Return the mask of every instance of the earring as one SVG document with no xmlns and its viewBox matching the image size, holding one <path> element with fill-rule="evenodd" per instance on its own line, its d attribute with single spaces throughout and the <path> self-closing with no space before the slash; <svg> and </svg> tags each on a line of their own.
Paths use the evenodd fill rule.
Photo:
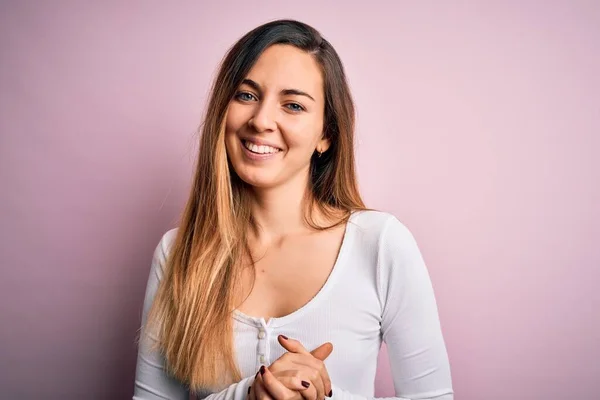
<svg viewBox="0 0 600 400">
<path fill-rule="evenodd" d="M 324 153 L 318 150 L 317 151 L 319 159 L 322 155 Z"/>
</svg>

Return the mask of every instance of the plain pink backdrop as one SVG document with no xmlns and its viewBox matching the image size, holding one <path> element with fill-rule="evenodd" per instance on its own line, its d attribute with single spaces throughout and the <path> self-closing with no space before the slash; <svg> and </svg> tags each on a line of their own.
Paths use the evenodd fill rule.
<svg viewBox="0 0 600 400">
<path fill-rule="evenodd" d="M 369 206 L 395 213 L 415 234 L 432 275 L 451 363 L 457 400 L 527 399 L 598 399 L 600 276 L 600 164 L 600 3 L 596 1 L 508 1 L 467 2 L 407 1 L 330 2 L 320 1 L 183 2 L 143 1 L 1 1 L 0 8 L 0 249 L 2 257 L 0 287 L 0 391 L 5 399 L 126 399 L 132 396 L 136 351 L 134 343 L 152 251 L 164 231 L 175 225 L 189 186 L 199 125 L 212 75 L 227 47 L 248 30 L 270 19 L 292 17 L 314 25 L 335 45 L 345 64 L 358 109 L 357 151 L 360 186 Z M 377 395 L 393 395 L 385 356 L 378 375 Z"/>
</svg>

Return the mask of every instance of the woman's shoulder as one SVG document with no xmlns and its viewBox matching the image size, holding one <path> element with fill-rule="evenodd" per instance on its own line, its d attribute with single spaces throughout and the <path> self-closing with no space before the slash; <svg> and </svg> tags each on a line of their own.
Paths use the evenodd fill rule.
<svg viewBox="0 0 600 400">
<path fill-rule="evenodd" d="M 175 241 L 178 231 L 179 228 L 172 228 L 164 233 L 161 238 L 159 242 L 159 246 L 158 246 L 165 254 L 169 253 L 172 246 Z"/>
<path fill-rule="evenodd" d="M 351 223 L 362 231 L 369 234 L 379 237 L 391 228 L 394 230 L 403 229 L 407 229 L 405 225 L 394 215 L 388 212 L 371 209 L 361 210 L 353 212 L 351 219 Z"/>
<path fill-rule="evenodd" d="M 414 238 L 407 226 L 394 215 L 388 212 L 376 210 L 361 210 L 353 213 L 350 221 L 364 242 L 370 242 L 377 245 L 378 250 L 383 250 L 390 247 L 394 248 L 405 244 L 414 242 Z"/>
<path fill-rule="evenodd" d="M 167 231 L 163 234 L 156 247 L 153 255 L 152 266 L 152 270 L 160 280 L 163 276 L 166 264 L 166 260 L 169 254 L 177 236 L 178 228 L 174 228 Z"/>
</svg>

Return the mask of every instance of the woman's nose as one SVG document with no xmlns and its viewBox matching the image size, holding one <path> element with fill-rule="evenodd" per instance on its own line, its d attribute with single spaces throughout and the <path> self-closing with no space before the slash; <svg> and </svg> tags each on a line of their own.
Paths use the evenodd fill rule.
<svg viewBox="0 0 600 400">
<path fill-rule="evenodd" d="M 266 102 L 261 102 L 257 107 L 253 116 L 249 121 L 249 123 L 257 132 L 261 132 L 273 130 L 277 129 L 276 114 L 276 109 L 274 105 L 271 105 Z"/>
</svg>

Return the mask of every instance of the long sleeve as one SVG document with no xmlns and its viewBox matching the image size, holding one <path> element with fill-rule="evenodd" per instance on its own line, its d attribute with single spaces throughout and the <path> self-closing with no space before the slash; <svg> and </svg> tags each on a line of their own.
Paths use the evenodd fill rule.
<svg viewBox="0 0 600 400">
<path fill-rule="evenodd" d="M 140 335 L 133 400 L 189 400 L 190 392 L 186 386 L 166 373 L 164 357 L 158 352 L 149 350 L 156 339 L 156 333 L 142 330 Z M 165 261 L 169 246 L 175 235 L 175 229 L 165 234 L 155 250 L 152 262 L 144 300 L 142 319 L 142 327 L 146 322 L 148 314 L 160 282 L 164 274 Z M 254 375 L 231 385 L 219 392 L 200 397 L 210 400 L 245 400 L 248 387 L 253 383 Z"/>
<path fill-rule="evenodd" d="M 412 234 L 402 223 L 392 216 L 387 222 L 380 238 L 377 277 L 379 295 L 383 310 L 381 329 L 383 339 L 387 345 L 396 399 L 421 400 L 453 400 L 453 394 L 449 361 L 441 329 L 436 302 L 429 274 L 417 244 Z M 366 397 L 350 393 L 334 385 L 332 394 L 336 400 L 365 400 Z"/>
<path fill-rule="evenodd" d="M 140 334 L 133 400 L 156 400 L 160 399 L 179 400 L 189 400 L 189 392 L 185 386 L 177 380 L 166 373 L 164 356 L 158 352 L 151 350 L 151 346 L 156 340 L 156 333 L 142 329 Z M 162 238 L 155 250 L 152 260 L 149 276 L 147 283 L 143 308 L 142 321 L 142 328 L 146 323 L 148 314 L 160 282 L 163 277 L 168 246 L 176 231 L 169 231 Z"/>
</svg>

